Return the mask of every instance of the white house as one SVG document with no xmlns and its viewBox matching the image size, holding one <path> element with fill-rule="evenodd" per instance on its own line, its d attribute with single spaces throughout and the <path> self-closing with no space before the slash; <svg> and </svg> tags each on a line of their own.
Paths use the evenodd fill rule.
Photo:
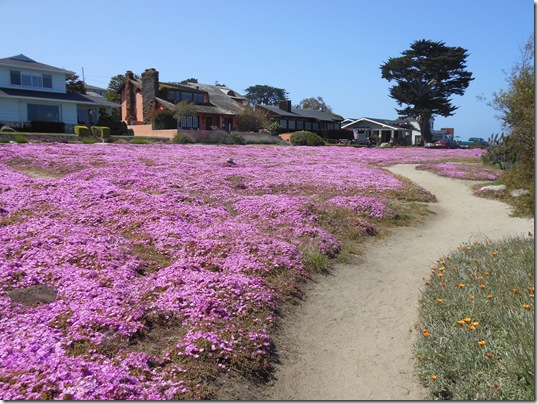
<svg viewBox="0 0 538 404">
<path fill-rule="evenodd" d="M 353 130 L 356 139 L 367 138 L 375 138 L 379 143 L 383 143 L 392 141 L 397 143 L 409 145 L 416 145 L 421 143 L 421 134 L 419 122 L 414 118 L 396 119 L 394 120 L 364 117 L 357 119 L 347 119 L 342 122 L 342 129 L 348 129 Z M 430 126 L 433 131 L 434 118 L 430 118 Z"/>
<path fill-rule="evenodd" d="M 64 122 L 67 132 L 71 132 L 72 126 L 80 123 L 89 124 L 97 123 L 99 109 L 105 107 L 110 112 L 111 107 L 120 107 L 120 105 L 108 102 L 104 97 L 92 94 L 85 95 L 66 91 L 66 77 L 75 73 L 74 72 L 37 62 L 22 54 L 16 56 L 0 59 L 0 122 L 4 125 L 16 127 L 22 127 L 34 121 Z"/>
</svg>

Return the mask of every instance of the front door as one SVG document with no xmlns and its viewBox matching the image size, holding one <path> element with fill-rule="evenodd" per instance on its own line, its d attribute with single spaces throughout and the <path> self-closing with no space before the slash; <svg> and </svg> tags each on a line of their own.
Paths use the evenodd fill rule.
<svg viewBox="0 0 538 404">
<path fill-rule="evenodd" d="M 213 125 L 212 122 L 212 117 L 206 117 L 205 122 L 206 120 L 206 130 L 211 130 L 211 126 Z"/>
</svg>

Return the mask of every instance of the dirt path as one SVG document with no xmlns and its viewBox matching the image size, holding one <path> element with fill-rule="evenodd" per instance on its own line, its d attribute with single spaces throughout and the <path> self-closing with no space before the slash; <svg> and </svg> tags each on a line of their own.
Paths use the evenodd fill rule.
<svg viewBox="0 0 538 404">
<path fill-rule="evenodd" d="M 282 333 L 276 341 L 281 363 L 276 370 L 276 379 L 265 391 L 261 400 L 427 400 L 427 391 L 418 382 L 414 374 L 412 347 L 418 332 L 414 329 L 419 291 L 433 264 L 462 242 L 481 241 L 534 232 L 533 219 L 509 218 L 509 208 L 505 204 L 472 196 L 469 186 L 474 182 L 440 177 L 428 172 L 416 171 L 413 166 L 400 165 L 389 168 L 392 172 L 404 175 L 436 195 L 439 202 L 429 205 L 433 212 L 426 224 L 416 228 L 405 228 L 385 240 L 374 241 L 372 248 L 354 264 L 339 266 L 331 276 L 309 286 L 306 300 L 284 320 Z"/>
</svg>

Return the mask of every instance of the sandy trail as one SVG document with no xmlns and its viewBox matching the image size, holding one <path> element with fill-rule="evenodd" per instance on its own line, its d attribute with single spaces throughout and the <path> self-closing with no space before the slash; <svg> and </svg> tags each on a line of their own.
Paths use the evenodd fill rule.
<svg viewBox="0 0 538 404">
<path fill-rule="evenodd" d="M 510 235 L 525 235 L 530 231 L 534 233 L 533 219 L 510 218 L 508 206 L 500 202 L 474 197 L 470 189 L 471 181 L 444 178 L 428 172 L 415 170 L 413 165 L 398 165 L 390 168 L 392 172 L 405 176 L 437 196 L 438 202 L 429 205 L 432 213 L 425 224 L 415 228 L 403 228 L 387 239 L 374 241 L 371 249 L 356 262 L 337 267 L 333 274 L 309 285 L 306 300 L 284 320 L 283 329 L 275 341 L 281 359 L 275 374 L 276 380 L 270 384 L 259 399 L 272 400 L 416 400 L 427 399 L 427 391 L 419 383 L 415 375 L 412 347 L 418 332 L 413 328 L 417 318 L 417 306 L 423 279 L 429 277 L 432 265 L 462 242 L 468 242 L 500 239 Z"/>
</svg>

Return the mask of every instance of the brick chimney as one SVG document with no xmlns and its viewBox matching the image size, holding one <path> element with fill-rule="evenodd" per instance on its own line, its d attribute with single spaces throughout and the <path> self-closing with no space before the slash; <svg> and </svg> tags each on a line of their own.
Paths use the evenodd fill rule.
<svg viewBox="0 0 538 404">
<path fill-rule="evenodd" d="M 280 100 L 279 103 L 279 109 L 283 110 L 287 112 L 291 112 L 291 101 L 289 100 Z"/>
<path fill-rule="evenodd" d="M 158 71 L 153 68 L 145 70 L 142 74 L 142 95 L 143 103 L 142 107 L 143 113 L 143 120 L 144 124 L 151 124 L 151 116 L 156 108 L 156 95 L 158 91 L 159 81 L 158 75 Z"/>
<path fill-rule="evenodd" d="M 133 90 L 133 86 L 131 85 L 130 81 L 134 79 L 133 71 L 127 71 L 125 75 L 125 101 L 126 101 L 124 118 L 128 125 L 132 121 L 136 120 L 135 95 Z"/>
</svg>

